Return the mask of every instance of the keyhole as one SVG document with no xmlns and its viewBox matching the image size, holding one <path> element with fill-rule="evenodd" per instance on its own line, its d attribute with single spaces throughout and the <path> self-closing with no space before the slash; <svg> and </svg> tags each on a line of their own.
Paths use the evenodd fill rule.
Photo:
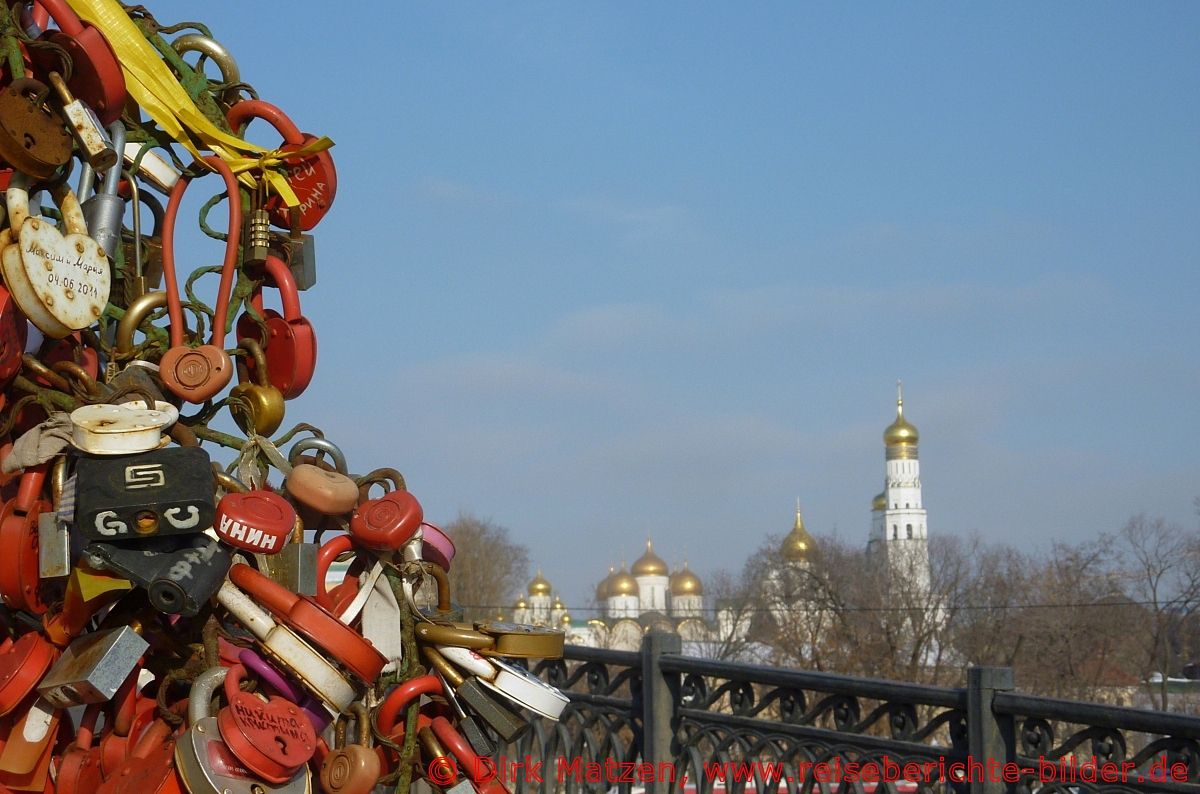
<svg viewBox="0 0 1200 794">
<path fill-rule="evenodd" d="M 281 735 L 274 735 L 274 741 L 279 745 L 280 751 L 284 756 L 288 755 L 288 748 L 286 740 Z"/>
<path fill-rule="evenodd" d="M 36 145 L 36 141 L 34 137 L 28 133 L 24 133 L 24 145 L 26 149 L 33 149 Z"/>
</svg>

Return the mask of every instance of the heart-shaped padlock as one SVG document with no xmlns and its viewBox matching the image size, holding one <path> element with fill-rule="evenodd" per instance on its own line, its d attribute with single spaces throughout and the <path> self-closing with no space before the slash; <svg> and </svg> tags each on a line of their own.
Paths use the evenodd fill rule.
<svg viewBox="0 0 1200 794">
<path fill-rule="evenodd" d="M 249 693 L 240 691 L 239 686 L 247 671 L 240 663 L 229 668 L 223 685 L 228 705 L 218 714 L 218 725 L 222 738 L 229 748 L 248 769 L 269 782 L 278 784 L 288 781 L 316 753 L 316 736 L 310 721 L 297 706 L 278 696 L 273 696 L 265 701 Z"/>
<path fill-rule="evenodd" d="M 350 522 L 350 531 L 355 540 L 369 548 L 377 550 L 398 550 L 421 525 L 423 520 L 423 510 L 415 497 L 407 491 L 392 491 L 379 498 L 368 500 L 358 507 Z"/>
<path fill-rule="evenodd" d="M 263 490 L 254 490 L 244 493 L 227 493 L 217 504 L 214 527 L 221 541 L 236 548 L 255 553 L 272 554 L 280 552 L 294 528 L 297 518 L 295 510 L 289 502 L 277 493 Z"/>
<path fill-rule="evenodd" d="M 53 192 L 67 229 L 65 237 L 48 219 L 29 216 L 28 178 L 22 174 L 15 174 L 6 195 L 6 199 L 14 243 L 5 247 L 0 259 L 4 280 L 14 300 L 31 322 L 50 338 L 62 338 L 74 331 L 89 327 L 98 320 L 108 300 L 111 282 L 110 267 L 97 242 L 89 237 L 81 209 L 75 194 L 65 186 L 57 187 Z"/>
</svg>

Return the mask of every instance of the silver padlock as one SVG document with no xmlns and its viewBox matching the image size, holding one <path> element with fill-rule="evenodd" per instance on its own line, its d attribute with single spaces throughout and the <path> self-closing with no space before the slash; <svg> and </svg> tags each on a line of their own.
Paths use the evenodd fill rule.
<svg viewBox="0 0 1200 794">
<path fill-rule="evenodd" d="M 175 764 L 190 794 L 262 794 L 269 791 L 278 794 L 308 794 L 311 789 L 311 777 L 307 766 L 303 766 L 292 779 L 282 784 L 272 784 L 259 778 L 247 770 L 221 739 L 217 717 L 212 715 L 212 699 L 215 691 L 224 681 L 227 671 L 225 667 L 214 667 L 197 676 L 191 688 L 188 703 L 188 730 L 175 743 Z"/>
<path fill-rule="evenodd" d="M 136 667 L 149 645 L 132 627 L 124 626 L 95 632 L 76 638 L 47 673 L 37 688 L 42 696 L 57 707 L 63 708 L 92 703 L 102 703 L 110 700 Z"/>
<path fill-rule="evenodd" d="M 110 169 L 119 162 L 118 152 L 124 148 L 124 137 L 118 142 L 111 138 L 92 109 L 72 95 L 66 83 L 58 73 L 51 71 L 48 76 L 49 81 L 57 94 L 61 103 L 60 111 L 66 122 L 65 126 L 74 139 L 83 158 L 87 164 L 98 170 Z"/>
<path fill-rule="evenodd" d="M 95 194 L 83 201 L 81 205 L 89 236 L 96 241 L 107 257 L 114 259 L 121 240 L 125 203 L 118 194 L 118 189 L 121 178 L 121 168 L 114 163 L 105 173 L 101 189 Z M 125 127 L 118 119 L 110 127 L 112 138 L 116 145 L 123 147 L 125 142 Z"/>
<path fill-rule="evenodd" d="M 315 286 L 317 279 L 316 262 L 315 239 L 313 235 L 301 232 L 299 224 L 299 212 L 297 208 L 291 208 L 291 216 L 292 226 L 287 243 L 288 251 L 285 258 L 292 273 L 295 284 L 298 291 L 305 291 Z"/>
</svg>

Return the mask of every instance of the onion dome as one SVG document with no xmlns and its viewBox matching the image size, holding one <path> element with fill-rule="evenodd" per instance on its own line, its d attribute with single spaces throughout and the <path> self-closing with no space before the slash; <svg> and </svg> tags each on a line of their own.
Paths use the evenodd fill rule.
<svg viewBox="0 0 1200 794">
<path fill-rule="evenodd" d="M 533 580 L 531 580 L 528 586 L 528 594 L 531 596 L 545 596 L 550 594 L 552 588 L 550 584 L 543 576 L 539 569 Z"/>
<path fill-rule="evenodd" d="M 874 497 L 872 504 L 872 511 L 878 511 L 886 509 L 886 493 L 882 492 Z"/>
<path fill-rule="evenodd" d="M 801 562 L 807 560 L 814 546 L 813 539 L 805 527 L 800 509 L 797 507 L 794 526 L 781 544 L 780 553 L 783 558 L 790 562 Z"/>
<path fill-rule="evenodd" d="M 571 623 L 571 616 L 567 613 L 565 611 L 560 620 L 561 625 L 565 629 L 570 627 Z"/>
<path fill-rule="evenodd" d="M 609 586 L 609 597 L 636 595 L 638 594 L 638 585 L 635 579 L 623 567 L 610 581 Z"/>
<path fill-rule="evenodd" d="M 523 597 L 519 597 L 515 605 L 514 609 L 522 610 L 527 609 L 527 603 Z"/>
<path fill-rule="evenodd" d="M 595 600 L 601 603 L 607 600 L 609 596 L 609 590 L 611 582 L 616 574 L 614 566 L 610 566 L 608 575 L 597 585 L 595 595 Z"/>
<path fill-rule="evenodd" d="M 557 610 L 564 609 L 564 606 L 559 596 L 555 596 L 553 604 L 551 609 Z"/>
<path fill-rule="evenodd" d="M 645 553 L 632 566 L 632 575 L 636 577 L 647 576 L 668 576 L 668 570 L 666 562 L 656 555 L 652 548 L 652 543 L 648 539 Z"/>
<path fill-rule="evenodd" d="M 670 575 L 670 591 L 672 596 L 703 595 L 702 583 L 696 575 L 689 570 L 686 560 L 682 569 Z"/>
<path fill-rule="evenodd" d="M 898 457 L 902 458 L 915 457 L 919 436 L 918 429 L 904 417 L 903 408 L 902 389 L 898 382 L 897 413 L 896 419 L 884 430 L 883 439 L 889 453 L 889 457 Z"/>
</svg>

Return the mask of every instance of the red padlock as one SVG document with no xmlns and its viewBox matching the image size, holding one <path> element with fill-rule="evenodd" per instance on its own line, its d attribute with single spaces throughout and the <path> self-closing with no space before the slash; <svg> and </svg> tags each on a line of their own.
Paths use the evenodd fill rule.
<svg viewBox="0 0 1200 794">
<path fill-rule="evenodd" d="M 283 261 L 273 256 L 267 256 L 264 267 L 280 292 L 283 315 L 271 309 L 264 309 L 261 285 L 251 296 L 252 307 L 264 318 L 266 329 L 265 338 L 262 327 L 246 312 L 238 319 L 237 328 L 239 336 L 254 339 L 263 347 L 266 355 L 269 382 L 283 393 L 285 399 L 297 398 L 308 386 L 314 374 L 317 360 L 317 346 L 315 332 L 310 322 L 301 314 L 300 299 L 291 271 Z M 252 359 L 246 362 L 246 374 L 242 381 L 254 382 L 255 372 Z"/>
<path fill-rule="evenodd" d="M 138 736 L 132 753 L 96 790 L 96 794 L 185 794 L 186 790 L 175 768 L 174 759 L 175 732 L 163 719 L 154 719 L 151 725 Z M 177 713 L 182 710 L 179 703 L 171 709 Z"/>
<path fill-rule="evenodd" d="M 237 563 L 230 568 L 229 577 L 233 584 L 242 589 L 260 605 L 292 629 L 305 637 L 346 667 L 349 672 L 368 684 L 373 684 L 378 678 L 387 660 L 367 639 L 324 609 L 311 598 L 296 594 L 245 564 Z"/>
<path fill-rule="evenodd" d="M 0 647 L 4 651 L 0 658 L 0 715 L 6 715 L 15 709 L 34 689 L 58 656 L 58 650 L 37 632 L 29 632 L 16 641 L 8 638 Z"/>
<path fill-rule="evenodd" d="M 40 464 L 26 469 L 20 479 L 17 496 L 6 502 L 0 510 L 0 546 L 11 556 L 9 562 L 0 566 L 0 595 L 10 608 L 21 609 L 36 615 L 44 614 L 49 607 L 41 598 L 39 568 L 38 515 L 51 509 L 50 503 L 41 497 L 48 464 Z"/>
<path fill-rule="evenodd" d="M 222 497 L 217 506 L 214 521 L 214 528 L 222 541 L 236 548 L 254 553 L 275 554 L 282 550 L 297 521 L 297 516 L 292 504 L 275 492 L 263 490 L 253 490 L 246 493 L 231 492 Z"/>
<path fill-rule="evenodd" d="M 21 358 L 26 346 L 28 333 L 28 321 L 21 312 L 7 289 L 0 285 L 0 385 L 5 385 L 14 378 L 21 368 Z"/>
<path fill-rule="evenodd" d="M 74 740 L 60 758 L 56 780 L 57 794 L 91 794 L 98 788 L 102 778 L 99 749 L 93 747 L 95 728 L 103 704 L 91 704 L 86 708 Z"/>
<path fill-rule="evenodd" d="M 299 228 L 304 231 L 311 231 L 327 213 L 335 197 L 337 186 L 336 170 L 330 153 L 326 150 L 300 159 L 287 161 L 286 179 L 298 199 Z M 292 120 L 277 107 L 265 101 L 251 99 L 235 103 L 227 112 L 227 123 L 236 131 L 252 119 L 259 118 L 271 124 L 282 136 L 284 144 L 280 149 L 285 152 L 297 150 L 317 139 L 314 135 L 302 133 Z M 281 229 L 291 230 L 291 210 L 278 195 L 271 195 L 264 207 L 271 215 L 272 224 Z"/>
<path fill-rule="evenodd" d="M 368 548 L 382 551 L 397 550 L 407 542 L 423 522 L 423 512 L 420 504 L 410 492 L 397 490 L 390 492 L 379 498 L 367 500 L 357 508 L 350 522 L 350 531 L 356 541 Z"/>
<path fill-rule="evenodd" d="M 316 736 L 309 718 L 295 705 L 279 696 L 272 696 L 265 702 L 254 695 L 240 691 L 239 686 L 247 671 L 240 663 L 228 669 L 223 688 L 229 704 L 218 714 L 218 726 L 223 740 L 234 755 L 252 772 L 270 783 L 281 784 L 291 779 L 299 769 L 311 759 L 316 751 Z"/>
<path fill-rule="evenodd" d="M 82 21 L 65 0 L 37 0 L 36 4 L 45 9 L 58 26 L 60 30 L 47 30 L 40 37 L 64 48 L 72 59 L 71 79 L 66 82 L 73 95 L 89 106 L 105 126 L 119 119 L 127 99 L 126 84 L 120 64 L 110 44 L 95 26 Z M 33 57 L 43 72 L 61 69 L 59 57 L 43 49 L 34 52 Z M 39 26 L 45 27 L 44 18 Z"/>
<path fill-rule="evenodd" d="M 183 312 L 178 290 L 175 263 L 174 229 L 184 193 L 190 181 L 188 176 L 181 177 L 170 194 L 163 224 L 163 270 L 170 322 L 170 348 L 159 362 L 159 374 L 166 388 L 180 398 L 192 403 L 202 403 L 218 394 L 231 381 L 235 366 L 224 348 L 225 324 L 238 256 L 242 217 L 240 186 L 231 169 L 219 157 L 209 156 L 202 159 L 221 174 L 226 184 L 229 213 L 229 228 L 214 314 L 216 318 L 209 343 L 190 348 L 185 342 Z"/>
</svg>

